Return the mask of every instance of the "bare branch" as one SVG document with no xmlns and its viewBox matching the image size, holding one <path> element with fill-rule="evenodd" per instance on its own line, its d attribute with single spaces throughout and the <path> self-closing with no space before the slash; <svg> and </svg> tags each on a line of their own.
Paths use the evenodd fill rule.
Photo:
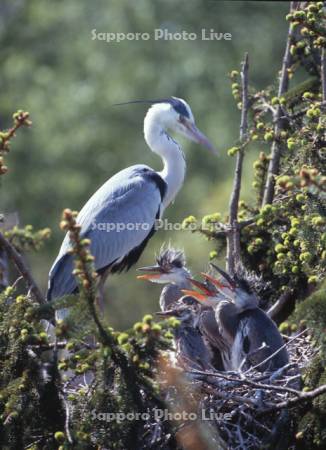
<svg viewBox="0 0 326 450">
<path fill-rule="evenodd" d="M 283 308 L 286 304 L 291 298 L 293 294 L 293 291 L 289 290 L 289 291 L 284 292 L 276 302 L 271 306 L 267 312 L 267 315 L 273 319 Z"/>
<path fill-rule="evenodd" d="M 230 375 L 229 376 L 227 372 L 221 373 L 217 371 L 210 372 L 212 371 L 190 370 L 189 373 L 202 375 L 220 378 L 230 381 L 236 382 L 240 384 L 246 384 L 256 388 L 262 389 L 273 390 L 280 392 L 285 392 L 293 394 L 297 396 L 301 396 L 301 392 L 295 389 L 290 388 L 282 386 L 273 385 L 271 384 L 267 384 L 256 382 L 247 378 L 240 372 L 240 377 L 234 377 Z"/>
<path fill-rule="evenodd" d="M 326 393 L 326 385 L 323 385 L 311 391 L 305 392 L 301 392 L 299 397 L 290 398 L 273 406 L 264 409 L 257 412 L 259 414 L 257 415 L 267 414 L 271 412 L 274 412 L 285 408 L 289 408 L 295 406 L 299 403 L 312 400 L 316 397 L 325 393 Z"/>
<path fill-rule="evenodd" d="M 306 329 L 304 330 L 295 336 L 294 336 L 287 341 L 284 345 L 278 348 L 275 352 L 270 355 L 264 360 L 254 366 L 251 367 L 245 372 L 246 374 L 256 369 L 264 364 L 268 361 L 270 360 L 278 353 L 283 349 L 288 346 L 288 344 L 294 340 L 295 340 L 305 333 L 306 333 L 307 330 Z"/>
<path fill-rule="evenodd" d="M 6 251 L 2 249 L 0 249 L 0 290 L 6 288 L 9 284 L 8 263 L 8 260 Z"/>
<path fill-rule="evenodd" d="M 274 133 L 274 139 L 271 151 L 271 159 L 269 165 L 266 182 L 263 202 L 263 206 L 272 202 L 274 197 L 275 179 L 279 172 L 281 153 L 281 145 L 277 137 L 282 129 L 283 125 L 282 117 L 283 113 L 281 105 L 278 105 L 274 119 L 275 120 Z M 290 23 L 288 32 L 285 52 L 284 54 L 278 92 L 278 97 L 282 97 L 288 89 L 289 81 L 288 68 L 290 67 L 292 59 L 290 51 L 290 48 L 293 37 L 293 28 Z M 291 2 L 290 11 L 292 11 L 295 7 L 296 2 Z"/>
<path fill-rule="evenodd" d="M 326 50 L 323 46 L 321 53 L 321 75 L 322 93 L 322 98 L 323 102 L 326 102 Z"/>
<path fill-rule="evenodd" d="M 241 147 L 237 155 L 234 179 L 233 190 L 231 195 L 229 212 L 229 222 L 231 230 L 227 238 L 227 269 L 231 275 L 234 275 L 236 269 L 240 262 L 240 230 L 238 224 L 238 207 L 241 189 L 242 173 L 244 154 L 244 149 L 243 145 L 247 139 L 248 119 L 248 71 L 249 67 L 248 56 L 246 52 L 242 66 L 241 74 L 242 88 L 242 104 L 240 130 L 240 141 Z"/>
<path fill-rule="evenodd" d="M 45 304 L 45 300 L 41 292 L 21 256 L 14 247 L 4 236 L 0 231 L 0 246 L 6 251 L 8 255 L 13 261 L 18 270 L 23 277 L 27 285 L 30 289 L 36 301 L 40 304 Z"/>
</svg>

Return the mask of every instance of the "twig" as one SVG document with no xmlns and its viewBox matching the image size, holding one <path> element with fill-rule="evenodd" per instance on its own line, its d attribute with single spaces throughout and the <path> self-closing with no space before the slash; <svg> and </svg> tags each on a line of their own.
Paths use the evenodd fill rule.
<svg viewBox="0 0 326 450">
<path fill-rule="evenodd" d="M 209 393 L 226 401 L 231 400 L 237 403 L 242 404 L 248 405 L 248 406 L 256 408 L 258 403 L 254 400 L 248 397 L 237 395 L 238 394 L 228 393 L 217 389 L 208 384 L 205 384 L 204 389 Z"/>
<path fill-rule="evenodd" d="M 322 93 L 322 99 L 324 103 L 326 100 L 326 51 L 325 47 L 323 47 L 321 53 L 321 75 Z"/>
<path fill-rule="evenodd" d="M 3 150 L 9 151 L 9 141 L 14 137 L 17 130 L 22 126 L 29 126 L 33 123 L 29 120 L 29 112 L 19 111 L 18 112 L 14 114 L 14 126 L 9 129 L 2 138 L 0 144 L 0 152 L 5 151 Z"/>
<path fill-rule="evenodd" d="M 62 341 L 62 342 L 51 343 L 41 344 L 35 344 L 28 346 L 33 350 L 42 350 L 42 351 L 46 350 L 55 349 L 53 348 L 63 349 L 66 347 L 67 343 L 66 341 Z"/>
<path fill-rule="evenodd" d="M 79 270 L 77 277 L 82 287 L 82 293 L 85 297 L 90 314 L 96 325 L 100 341 L 111 350 L 111 358 L 115 365 L 120 368 L 122 374 L 129 389 L 130 394 L 135 407 L 139 410 L 143 410 L 143 402 L 138 383 L 140 379 L 127 357 L 120 348 L 111 332 L 104 327 L 95 307 L 96 295 L 95 297 L 96 288 L 94 268 L 90 264 L 91 255 L 88 248 L 91 242 L 85 242 L 80 236 L 80 227 L 76 221 L 76 214 L 69 209 L 64 209 L 62 219 L 62 229 L 69 231 L 73 251 L 76 256 L 76 261 L 78 264 Z"/>
<path fill-rule="evenodd" d="M 249 66 L 248 57 L 248 53 L 246 53 L 242 65 L 241 75 L 242 87 L 242 104 L 240 130 L 240 141 L 241 147 L 237 154 L 233 188 L 230 201 L 230 216 L 229 221 L 231 232 L 227 238 L 227 271 L 233 276 L 240 262 L 240 231 L 238 225 L 238 207 L 241 188 L 242 170 L 244 155 L 244 150 L 243 145 L 247 137 L 248 119 L 248 72 Z"/>
<path fill-rule="evenodd" d="M 280 410 L 286 408 L 290 408 L 300 403 L 305 401 L 309 401 L 320 395 L 326 393 L 326 385 L 323 385 L 311 391 L 305 392 L 300 393 L 300 396 L 295 398 L 290 398 L 273 406 L 271 406 L 262 410 L 257 411 L 257 415 L 267 414 L 271 412 L 279 411 Z"/>
<path fill-rule="evenodd" d="M 225 374 L 222 374 L 216 371 L 212 372 L 196 370 L 193 370 L 189 373 L 195 373 L 201 375 L 211 376 L 224 379 L 229 381 L 246 384 L 255 387 L 259 389 L 270 390 L 281 392 L 285 392 L 293 394 L 300 397 L 300 391 L 290 388 L 269 384 L 259 383 L 248 379 L 240 374 L 240 378 L 229 376 Z"/>
<path fill-rule="evenodd" d="M 6 251 L 0 248 L 0 290 L 6 288 L 9 284 L 8 264 L 8 259 Z"/>
<path fill-rule="evenodd" d="M 20 272 L 29 288 L 30 288 L 36 301 L 40 304 L 45 304 L 45 300 L 41 292 L 21 256 L 11 243 L 7 240 L 0 231 L 0 246 L 4 248 L 8 255 L 13 261 L 19 272 Z"/>
<path fill-rule="evenodd" d="M 245 373 L 248 373 L 256 369 L 267 362 L 271 359 L 278 353 L 285 348 L 288 344 L 294 340 L 298 339 L 299 337 L 305 333 L 306 333 L 307 329 L 305 329 L 297 335 L 292 338 L 289 339 L 284 345 L 280 347 L 273 353 L 267 357 L 267 358 L 256 365 L 249 368 Z"/>
<path fill-rule="evenodd" d="M 275 178 L 279 171 L 281 152 L 281 146 L 279 141 L 277 138 L 282 128 L 282 118 L 283 113 L 281 105 L 278 105 L 275 117 L 274 135 L 275 137 L 272 145 L 271 154 L 271 159 L 269 164 L 263 200 L 263 205 L 272 203 L 274 196 Z M 293 37 L 293 28 L 290 23 L 288 32 L 285 52 L 284 54 L 279 85 L 278 94 L 279 99 L 288 89 L 289 81 L 288 68 L 290 67 L 292 58 L 291 57 L 290 48 Z M 294 9 L 296 2 L 291 2 L 290 12 Z"/>
</svg>

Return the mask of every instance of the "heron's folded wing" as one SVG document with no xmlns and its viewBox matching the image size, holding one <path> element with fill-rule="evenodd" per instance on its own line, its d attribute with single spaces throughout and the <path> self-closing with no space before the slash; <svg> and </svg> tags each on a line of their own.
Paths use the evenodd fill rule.
<svg viewBox="0 0 326 450">
<path fill-rule="evenodd" d="M 145 166 L 134 166 L 120 172 L 106 182 L 88 201 L 84 206 L 77 217 L 77 221 L 81 226 L 81 236 L 91 239 L 91 251 L 95 259 L 95 268 L 98 270 L 120 260 L 147 238 L 153 227 L 161 205 L 161 195 L 159 187 L 144 171 Z M 51 298 L 64 295 L 72 291 L 76 284 L 72 273 L 72 256 L 66 254 L 71 246 L 68 233 L 63 242 L 58 256 L 50 272 L 50 288 L 52 292 Z"/>
<path fill-rule="evenodd" d="M 161 197 L 160 192 L 154 182 L 144 179 L 141 177 L 134 180 L 129 189 L 110 199 L 110 201 L 94 215 L 92 223 L 84 233 L 91 241 L 91 251 L 95 258 L 95 266 L 97 270 L 107 266 L 112 263 L 121 260 L 130 252 L 137 247 L 141 245 L 151 232 L 154 226 L 156 218 L 158 217 L 161 204 Z"/>
</svg>

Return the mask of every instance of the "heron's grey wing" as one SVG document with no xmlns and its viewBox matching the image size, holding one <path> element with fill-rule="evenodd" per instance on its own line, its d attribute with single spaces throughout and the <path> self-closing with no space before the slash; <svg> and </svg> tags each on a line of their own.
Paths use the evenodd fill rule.
<svg viewBox="0 0 326 450">
<path fill-rule="evenodd" d="M 152 175 L 157 176 L 155 172 L 145 166 L 134 166 L 120 172 L 106 182 L 89 200 L 82 209 L 77 218 L 77 223 L 81 225 L 81 236 L 91 238 L 91 251 L 95 258 L 95 269 L 99 270 L 112 264 L 118 264 L 134 249 L 140 246 L 152 232 L 155 221 L 158 216 L 162 200 L 161 190 Z M 64 240 L 57 258 L 50 272 L 50 277 L 48 298 L 57 298 L 74 291 L 76 287 L 76 280 L 72 274 L 73 266 L 73 257 L 67 253 L 71 247 L 68 234 Z"/>
<path fill-rule="evenodd" d="M 246 311 L 240 315 L 239 332 L 235 341 L 239 340 L 238 351 L 242 354 L 242 358 L 247 355 L 248 365 L 257 365 L 274 353 L 283 346 L 284 342 L 276 325 L 260 308 Z M 258 367 L 259 371 L 270 370 L 274 370 L 287 364 L 289 360 L 287 351 L 284 347 L 270 360 Z"/>
<path fill-rule="evenodd" d="M 132 251 L 140 246 L 148 237 L 152 232 L 156 220 L 159 216 L 161 204 L 161 196 L 159 191 L 155 184 L 142 179 L 135 183 L 128 191 L 111 202 L 97 214 L 95 219 L 92 224 L 91 229 L 84 234 L 91 239 L 91 251 L 95 258 L 95 266 L 96 270 L 102 269 L 113 263 L 118 266 Z M 124 261 L 127 266 L 129 266 L 129 261 Z"/>
<path fill-rule="evenodd" d="M 214 310 L 210 308 L 209 310 L 205 310 L 200 313 L 198 324 L 200 331 L 210 344 L 215 348 L 221 350 L 225 350 L 228 346 L 220 332 L 219 326 L 216 320 Z"/>
<path fill-rule="evenodd" d="M 191 325 L 185 325 L 182 322 L 175 332 L 176 356 L 180 365 L 186 370 L 191 370 L 195 369 L 200 370 L 209 370 L 213 368 L 211 364 L 211 356 L 198 329 L 195 328 Z"/>
</svg>

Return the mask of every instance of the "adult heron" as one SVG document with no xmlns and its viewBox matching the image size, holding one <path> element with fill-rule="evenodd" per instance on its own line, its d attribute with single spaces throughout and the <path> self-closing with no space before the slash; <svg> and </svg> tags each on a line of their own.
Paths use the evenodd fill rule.
<svg viewBox="0 0 326 450">
<path fill-rule="evenodd" d="M 77 223 L 81 226 L 80 235 L 91 240 L 91 251 L 95 259 L 95 268 L 101 279 L 100 284 L 101 290 L 108 274 L 127 270 L 137 262 L 147 243 L 154 233 L 156 220 L 161 217 L 166 207 L 174 200 L 184 181 L 186 169 L 185 157 L 178 143 L 168 134 L 168 130 L 176 131 L 191 140 L 203 145 L 214 152 L 214 147 L 196 126 L 192 112 L 188 104 L 180 98 L 172 97 L 167 99 L 146 101 L 152 105 L 146 115 L 144 122 L 144 137 L 147 144 L 152 151 L 160 156 L 163 162 L 163 170 L 158 172 L 145 165 L 134 165 L 119 172 L 112 177 L 97 190 L 84 206 L 77 217 Z M 64 239 L 58 255 L 50 271 L 47 299 L 52 300 L 77 291 L 77 283 L 73 273 L 73 257 L 69 252 L 71 245 L 68 233 Z"/>
<path fill-rule="evenodd" d="M 145 273 L 136 278 L 164 285 L 160 295 L 159 303 L 163 316 L 171 315 L 177 317 L 180 321 L 180 325 L 175 331 L 175 343 L 177 359 L 182 367 L 190 369 L 209 370 L 215 368 L 219 370 L 223 370 L 221 355 L 216 346 L 213 348 L 207 340 L 203 336 L 198 326 L 204 313 L 206 318 L 211 315 L 216 325 L 213 308 L 206 308 L 196 302 L 196 300 L 189 296 L 184 296 L 183 289 L 191 289 L 192 285 L 191 280 L 191 271 L 187 268 L 184 252 L 173 248 L 163 246 L 157 258 L 155 265 L 140 268 L 136 269 Z"/>
<path fill-rule="evenodd" d="M 221 352 L 225 370 L 240 370 L 255 367 L 260 371 L 275 370 L 287 364 L 289 360 L 287 351 L 284 346 L 283 340 L 275 324 L 259 306 L 259 302 L 248 281 L 235 275 L 233 278 L 219 268 L 214 266 L 224 278 L 220 281 L 208 274 L 204 275 L 209 284 L 192 280 L 193 284 L 199 288 L 201 292 L 193 290 L 184 290 L 185 294 L 190 295 L 208 306 L 212 306 L 215 310 L 216 328 L 214 332 L 214 325 L 211 320 L 206 329 L 206 335 L 213 345 L 217 346 Z"/>
</svg>

